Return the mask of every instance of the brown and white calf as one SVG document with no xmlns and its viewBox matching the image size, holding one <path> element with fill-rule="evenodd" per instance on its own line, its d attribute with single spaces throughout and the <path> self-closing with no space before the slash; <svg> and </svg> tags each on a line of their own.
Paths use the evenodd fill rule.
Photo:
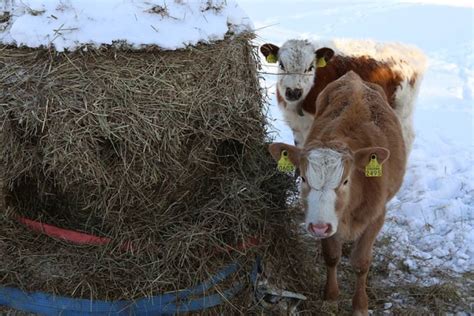
<svg viewBox="0 0 474 316">
<path fill-rule="evenodd" d="M 288 40 L 281 47 L 271 44 L 265 44 L 261 46 L 260 51 L 266 57 L 272 55 L 273 62 L 278 62 L 277 98 L 278 104 L 288 125 L 292 129 L 296 145 L 301 147 L 312 123 L 315 110 L 315 103 L 318 95 L 328 84 L 351 70 L 360 75 L 362 79 L 380 85 L 387 96 L 389 103 L 396 113 L 401 123 L 406 145 L 410 153 L 414 139 L 413 118 L 414 104 L 424 72 L 426 63 L 424 55 L 415 48 L 392 43 L 377 43 L 370 41 L 345 40 L 311 43 L 305 40 Z"/>
<path fill-rule="evenodd" d="M 314 120 L 303 148 L 281 143 L 274 143 L 268 148 L 275 159 L 279 160 L 283 150 L 287 151 L 289 160 L 300 169 L 302 180 L 300 197 L 305 213 L 305 225 L 309 233 L 314 237 L 322 240 L 323 254 L 327 268 L 327 280 L 325 288 L 325 299 L 335 300 L 339 293 L 336 276 L 336 268 L 341 256 L 341 244 L 345 241 L 355 241 L 351 256 L 351 263 L 357 276 L 355 293 L 353 297 L 353 314 L 368 314 L 368 300 L 366 292 L 366 280 L 371 262 L 373 243 L 384 222 L 387 202 L 393 197 L 400 188 L 404 175 L 407 156 L 400 123 L 394 111 L 390 106 L 383 90 L 380 86 L 364 81 L 355 73 L 351 71 L 345 75 L 329 84 L 320 94 L 316 103 Z M 374 156 L 382 166 L 382 177 L 366 177 L 365 167 Z"/>
</svg>

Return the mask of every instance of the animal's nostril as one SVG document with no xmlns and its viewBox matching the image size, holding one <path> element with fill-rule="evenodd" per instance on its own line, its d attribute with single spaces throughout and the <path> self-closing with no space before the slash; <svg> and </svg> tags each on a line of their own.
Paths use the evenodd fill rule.
<svg viewBox="0 0 474 316">
<path fill-rule="evenodd" d="M 302 94 L 302 89 L 296 89 L 292 92 L 294 93 L 294 97 L 296 98 L 300 98 Z"/>
<path fill-rule="evenodd" d="M 297 100 L 301 97 L 302 93 L 302 89 L 296 89 L 286 88 L 285 93 L 286 98 L 290 100 Z"/>
<path fill-rule="evenodd" d="M 325 236 L 329 235 L 332 231 L 332 227 L 331 224 L 327 223 L 328 224 L 316 224 L 310 223 L 308 226 L 308 230 L 314 234 L 314 235 L 322 237 Z"/>
</svg>

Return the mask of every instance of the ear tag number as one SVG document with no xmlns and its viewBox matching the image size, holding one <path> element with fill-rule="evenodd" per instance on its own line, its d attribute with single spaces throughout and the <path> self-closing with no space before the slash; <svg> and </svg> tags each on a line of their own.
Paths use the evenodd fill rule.
<svg viewBox="0 0 474 316">
<path fill-rule="evenodd" d="M 287 150 L 282 150 L 280 158 L 277 164 L 277 169 L 282 172 L 291 172 L 295 170 L 295 166 L 293 164 L 289 159 Z"/>
<path fill-rule="evenodd" d="M 278 59 L 276 55 L 272 54 L 270 54 L 266 57 L 266 61 L 269 63 L 276 63 Z"/>
<path fill-rule="evenodd" d="M 366 165 L 365 170 L 365 176 L 368 177 L 381 177 L 382 175 L 382 165 L 378 162 L 376 154 L 372 154 L 369 163 Z"/>
<path fill-rule="evenodd" d="M 320 57 L 322 58 L 318 58 L 317 61 L 317 68 L 321 68 L 326 66 L 327 64 L 324 57 Z"/>
</svg>

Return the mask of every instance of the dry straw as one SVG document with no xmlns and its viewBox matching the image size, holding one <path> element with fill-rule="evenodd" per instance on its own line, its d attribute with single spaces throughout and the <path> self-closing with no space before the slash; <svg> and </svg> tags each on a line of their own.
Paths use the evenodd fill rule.
<svg viewBox="0 0 474 316">
<path fill-rule="evenodd" d="M 145 48 L 137 51 L 115 46 L 57 54 L 54 50 L 0 47 L 0 102 L 3 127 L 2 151 L 4 191 L 8 212 L 3 212 L 0 232 L 0 284 L 84 298 L 103 299 L 133 299 L 189 287 L 202 281 L 234 260 L 242 264 L 242 270 L 235 278 L 249 285 L 247 272 L 258 253 L 273 272 L 273 281 L 293 291 L 317 294 L 307 282 L 315 272 L 314 256 L 305 251 L 292 215 L 286 208 L 286 200 L 293 189 L 290 177 L 278 173 L 266 150 L 267 135 L 263 100 L 258 81 L 256 51 L 250 44 L 248 35 L 176 51 L 161 51 L 156 48 Z M 32 233 L 11 220 L 14 213 L 59 226 L 113 238 L 115 242 L 108 247 L 88 247 L 74 246 Z M 247 287 L 240 299 L 229 303 L 222 310 L 242 311 L 251 308 L 251 288 Z M 260 238 L 261 245 L 241 251 L 224 251 L 230 246 L 237 245 L 253 237 Z M 124 241 L 130 241 L 135 245 L 133 253 L 122 252 L 117 245 Z M 305 280 L 298 280 L 297 274 L 306 272 Z"/>
</svg>

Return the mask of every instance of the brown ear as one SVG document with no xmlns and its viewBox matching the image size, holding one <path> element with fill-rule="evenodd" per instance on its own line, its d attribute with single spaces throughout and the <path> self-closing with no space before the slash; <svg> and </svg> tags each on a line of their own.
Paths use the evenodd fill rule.
<svg viewBox="0 0 474 316">
<path fill-rule="evenodd" d="M 265 43 L 267 44 L 263 44 L 260 48 L 261 53 L 267 58 L 270 55 L 278 56 L 279 47 L 275 45 L 270 43 Z"/>
<path fill-rule="evenodd" d="M 384 163 L 388 160 L 390 156 L 390 152 L 387 148 L 381 147 L 368 147 L 357 150 L 353 153 L 354 161 L 357 168 L 361 170 L 365 170 L 365 168 L 371 159 L 373 155 L 377 155 L 376 156 L 378 163 L 382 165 Z"/>
<path fill-rule="evenodd" d="M 319 60 L 319 59 L 324 57 L 325 62 L 329 62 L 329 61 L 334 55 L 334 50 L 331 50 L 333 49 L 327 47 L 323 47 L 315 51 L 316 59 Z"/>
<path fill-rule="evenodd" d="M 274 159 L 274 160 L 278 162 L 280 160 L 282 152 L 285 150 L 288 152 L 288 157 L 294 166 L 299 167 L 299 165 L 301 154 L 301 150 L 295 146 L 290 145 L 283 143 L 273 143 L 269 145 L 269 151 Z"/>
</svg>

